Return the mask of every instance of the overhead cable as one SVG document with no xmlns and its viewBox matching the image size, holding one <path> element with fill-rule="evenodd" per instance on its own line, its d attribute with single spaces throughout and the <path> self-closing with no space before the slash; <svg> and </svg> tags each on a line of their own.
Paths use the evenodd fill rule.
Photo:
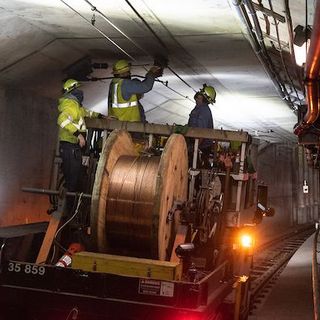
<svg viewBox="0 0 320 320">
<path fill-rule="evenodd" d="M 116 30 L 127 39 L 132 43 L 138 48 L 145 53 L 145 54 L 150 55 L 148 52 L 135 41 L 130 37 L 126 34 L 109 19 L 108 17 L 89 1 L 88 0 L 84 0 L 86 3 L 90 5 L 92 11 L 96 12 L 108 23 Z"/>
<path fill-rule="evenodd" d="M 140 14 L 130 2 L 129 0 L 125 0 L 126 2 L 133 11 L 139 18 L 151 33 L 157 40 L 161 46 L 165 49 L 167 55 L 169 52 L 169 50 L 165 43 L 162 40 L 157 34 L 151 27 L 148 23 Z M 190 88 L 195 92 L 197 91 L 180 76 L 169 66 L 168 65 L 168 69 L 180 80 L 186 85 Z"/>
<path fill-rule="evenodd" d="M 168 69 L 179 79 L 190 88 L 195 92 L 197 92 L 197 90 L 196 90 L 190 85 L 180 76 L 169 66 L 168 65 Z"/>
<path fill-rule="evenodd" d="M 63 0 L 59 0 L 63 3 L 74 12 L 84 19 L 87 23 L 102 35 L 122 52 L 132 60 L 137 61 L 135 58 L 128 53 L 109 37 L 97 27 L 89 20 L 85 17 L 79 12 L 72 7 Z M 86 0 L 83 0 L 91 6 L 92 10 L 103 16 L 106 21 L 119 32 L 137 47 L 143 51 L 145 53 L 150 56 L 151 56 L 148 52 L 139 45 L 133 40 L 129 37 L 114 24 L 99 10 L 90 2 Z M 163 82 L 165 81 L 158 80 L 158 81 L 170 90 L 174 92 L 180 96 L 193 102 L 189 97 L 182 94 L 176 90 L 168 86 L 168 82 Z M 181 80 L 184 82 L 184 80 L 170 68 L 170 71 L 174 73 Z M 107 78 L 96 78 L 91 80 L 94 80 L 92 81 L 98 80 L 109 79 Z M 190 87 L 195 91 L 191 86 Z M 189 86 L 186 82 L 185 83 Z M 114 77 L 109 77 L 112 78 Z"/>
<path fill-rule="evenodd" d="M 92 11 L 99 13 L 105 21 L 106 21 L 115 29 L 121 34 L 138 48 L 146 54 L 150 56 L 151 56 L 151 54 L 143 48 L 135 41 L 126 34 L 119 28 L 113 23 L 112 23 L 108 17 L 104 14 L 95 6 L 88 0 L 84 0 L 85 2 L 91 6 Z M 150 26 L 146 21 L 134 7 L 130 2 L 126 0 L 126 2 L 134 12 L 141 20 L 147 28 L 157 40 L 164 49 L 165 49 L 167 53 L 169 50 L 166 45 L 153 29 Z M 197 91 L 190 85 L 169 66 L 168 65 L 168 69 L 180 80 L 195 92 Z"/>
<path fill-rule="evenodd" d="M 187 96 L 186 96 L 174 89 L 168 85 L 168 81 L 163 81 L 159 79 L 155 79 L 155 82 L 159 82 L 160 83 L 173 92 L 182 97 L 189 100 L 189 101 L 194 102 L 194 101 Z M 110 77 L 94 77 L 90 78 L 90 81 L 100 81 L 113 79 L 116 78 L 112 76 Z M 137 75 L 132 75 L 132 77 L 142 78 L 144 79 L 147 77 L 143 76 Z"/>
<path fill-rule="evenodd" d="M 151 27 L 147 22 L 140 14 L 130 2 L 129 0 L 125 0 L 126 2 L 133 11 L 139 18 L 147 28 L 158 41 L 162 47 L 166 50 L 166 53 L 170 52 L 169 51 L 168 47 L 166 45 L 153 29 Z"/>
<path fill-rule="evenodd" d="M 91 26 L 98 32 L 102 35 L 110 42 L 115 46 L 128 57 L 133 60 L 135 61 L 136 59 L 134 58 L 126 51 L 119 45 L 109 37 L 102 31 L 98 28 L 89 20 L 79 12 L 76 10 L 63 0 L 59 0 L 64 4 L 70 9 L 81 17 Z"/>
<path fill-rule="evenodd" d="M 158 79 L 156 79 L 154 80 L 162 84 L 169 89 L 178 95 L 182 97 L 191 101 L 191 102 L 195 102 L 187 96 L 184 95 L 179 92 L 171 87 L 168 86 L 168 81 L 162 81 Z M 132 75 L 133 77 L 144 78 L 145 78 L 144 76 L 136 75 Z"/>
</svg>

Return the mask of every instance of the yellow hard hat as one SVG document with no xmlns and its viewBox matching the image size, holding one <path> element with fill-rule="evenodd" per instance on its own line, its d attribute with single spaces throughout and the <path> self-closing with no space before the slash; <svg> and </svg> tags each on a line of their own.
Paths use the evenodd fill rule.
<svg viewBox="0 0 320 320">
<path fill-rule="evenodd" d="M 114 63 L 113 68 L 113 74 L 121 74 L 127 72 L 129 72 L 131 68 L 131 64 L 126 60 L 122 59 L 123 60 L 118 60 L 118 61 Z"/>
<path fill-rule="evenodd" d="M 72 79 L 68 79 L 63 85 L 64 92 L 66 93 L 70 92 L 74 89 L 80 87 L 80 83 L 76 80 Z"/>
<path fill-rule="evenodd" d="M 209 103 L 214 103 L 216 102 L 215 97 L 216 99 L 216 93 L 215 89 L 211 86 L 206 86 L 208 85 L 204 84 L 202 89 L 198 92 L 201 94 L 206 98 Z"/>
</svg>

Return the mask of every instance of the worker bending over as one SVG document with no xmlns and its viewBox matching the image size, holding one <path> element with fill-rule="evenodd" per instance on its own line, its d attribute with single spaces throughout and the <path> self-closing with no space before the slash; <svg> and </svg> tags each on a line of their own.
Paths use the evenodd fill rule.
<svg viewBox="0 0 320 320">
<path fill-rule="evenodd" d="M 194 108 L 191 112 L 189 116 L 188 125 L 189 127 L 204 128 L 214 129 L 212 114 L 209 105 L 215 103 L 216 93 L 215 89 L 211 86 L 204 84 L 202 89 L 197 92 L 194 97 L 196 104 Z M 201 152 L 201 165 L 206 167 L 208 160 L 209 156 L 212 151 L 213 141 L 209 139 L 199 139 L 199 148 Z M 189 146 L 189 153 L 193 153 L 193 146 Z"/>
<path fill-rule="evenodd" d="M 80 189 L 82 158 L 82 151 L 81 149 L 85 147 L 86 142 L 85 138 L 86 134 L 86 126 L 84 121 L 84 117 L 99 118 L 103 118 L 104 116 L 98 113 L 86 109 L 82 106 L 83 98 L 83 91 L 79 89 L 80 84 L 77 80 L 69 79 L 63 84 L 63 95 L 59 100 L 58 108 L 59 112 L 58 120 L 57 121 L 59 128 L 60 153 L 62 160 L 62 168 L 65 181 L 65 186 L 68 191 L 72 192 L 81 191 Z"/>
<path fill-rule="evenodd" d="M 146 75 L 143 81 L 136 79 L 131 79 L 131 66 L 129 62 L 125 60 L 118 60 L 113 66 L 113 73 L 115 78 L 112 81 L 109 88 L 108 105 L 108 116 L 112 116 L 121 121 L 140 122 L 145 122 L 146 120 L 145 113 L 143 107 L 139 101 L 143 94 L 149 92 L 153 87 L 155 79 L 156 78 L 162 75 L 162 68 L 157 66 L 152 66 Z"/>
</svg>

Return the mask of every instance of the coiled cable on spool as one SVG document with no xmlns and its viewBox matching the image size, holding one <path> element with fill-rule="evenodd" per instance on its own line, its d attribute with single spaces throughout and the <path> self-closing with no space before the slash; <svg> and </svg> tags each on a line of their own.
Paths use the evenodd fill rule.
<svg viewBox="0 0 320 320">
<path fill-rule="evenodd" d="M 176 219 L 168 221 L 167 217 L 175 201 L 185 201 L 187 197 L 188 167 L 186 142 L 181 134 L 172 134 L 166 143 L 160 156 L 152 155 L 138 155 L 130 134 L 124 129 L 113 131 L 108 137 L 104 145 L 98 164 L 92 196 L 90 225 L 91 227 L 93 244 L 96 248 L 97 252 L 163 260 L 168 259 L 175 234 Z"/>
<path fill-rule="evenodd" d="M 146 251 L 150 251 L 149 244 L 150 235 L 152 232 L 152 216 L 156 192 L 156 185 L 160 156 L 121 156 L 113 169 L 110 179 L 109 191 L 107 197 L 107 221 L 108 229 L 106 234 L 109 244 L 113 247 L 123 247 L 127 250 L 132 250 L 136 253 Z"/>
</svg>

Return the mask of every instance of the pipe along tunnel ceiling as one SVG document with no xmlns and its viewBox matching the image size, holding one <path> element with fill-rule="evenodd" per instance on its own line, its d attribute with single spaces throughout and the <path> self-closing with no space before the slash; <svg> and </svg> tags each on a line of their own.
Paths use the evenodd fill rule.
<svg viewBox="0 0 320 320">
<path fill-rule="evenodd" d="M 315 1 L 298 1 L 266 0 L 253 2 L 249 1 L 203 0 L 119 0 L 115 1 L 87 0 L 0 0 L 0 28 L 1 32 L 0 53 L 0 83 L 24 88 L 57 99 L 60 93 L 62 81 L 70 74 L 77 74 L 84 79 L 85 105 L 96 111 L 107 114 L 107 96 L 109 80 L 89 81 L 95 78 L 107 78 L 111 76 L 112 65 L 118 58 L 125 58 L 133 62 L 132 74 L 144 75 L 156 56 L 168 57 L 169 66 L 151 91 L 144 96 L 142 102 L 149 122 L 185 124 L 194 105 L 193 94 L 205 83 L 215 86 L 217 93 L 217 102 L 212 108 L 215 127 L 234 130 L 243 129 L 258 138 L 272 142 L 296 142 L 292 127 L 297 123 L 297 108 L 305 103 L 301 85 L 302 69 L 296 66 L 291 53 L 292 29 L 299 25 L 312 25 Z M 92 73 L 84 72 L 83 64 L 90 67 L 92 63 L 108 63 L 108 69 L 92 69 Z M 250 11 L 251 6 L 256 13 L 256 18 Z"/>
</svg>

